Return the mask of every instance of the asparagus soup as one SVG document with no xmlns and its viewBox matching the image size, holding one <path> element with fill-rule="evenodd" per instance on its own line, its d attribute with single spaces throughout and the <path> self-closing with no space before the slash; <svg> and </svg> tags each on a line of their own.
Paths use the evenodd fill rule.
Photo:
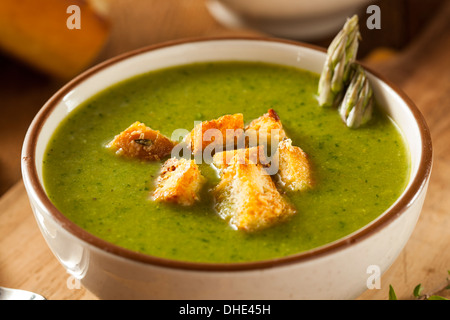
<svg viewBox="0 0 450 320">
<path fill-rule="evenodd" d="M 117 84 L 97 94 L 75 109 L 58 128 L 47 147 L 43 167 L 44 184 L 49 197 L 58 209 L 75 223 L 98 237 L 120 246 L 149 255 L 185 261 L 210 262 L 237 262 L 263 260 L 291 255 L 329 243 L 356 231 L 376 218 L 392 205 L 405 188 L 409 174 L 409 155 L 401 134 L 395 124 L 378 108 L 374 108 L 371 121 L 356 130 L 346 126 L 335 109 L 319 107 L 316 95 L 319 75 L 294 68 L 263 63 L 243 62 L 214 62 L 173 67 L 144 74 Z M 229 115 L 241 114 L 245 125 L 267 113 L 272 109 L 293 146 L 299 146 L 307 156 L 314 185 L 301 191 L 279 188 L 275 177 L 271 177 L 282 199 L 293 209 L 285 221 L 253 232 L 238 229 L 226 221 L 217 209 L 217 198 L 214 193 L 222 178 L 214 166 L 207 163 L 197 164 L 202 180 L 196 200 L 186 205 L 153 200 L 153 194 L 170 153 L 150 160 L 120 156 L 107 147 L 117 135 L 133 123 L 140 122 L 167 137 L 180 128 L 192 130 L 196 121 L 207 121 Z M 137 143 L 145 145 L 147 139 L 134 139 Z"/>
</svg>

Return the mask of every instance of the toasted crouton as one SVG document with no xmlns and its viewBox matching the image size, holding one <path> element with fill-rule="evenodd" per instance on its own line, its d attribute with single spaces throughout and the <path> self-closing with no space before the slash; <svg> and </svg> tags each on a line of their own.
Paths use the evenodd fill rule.
<svg viewBox="0 0 450 320">
<path fill-rule="evenodd" d="M 286 138 L 286 134 L 284 130 L 280 119 L 277 113 L 273 109 L 269 109 L 267 113 L 256 119 L 246 126 L 245 131 L 246 135 L 249 140 L 249 146 L 254 146 L 255 144 L 262 145 L 266 145 L 270 146 L 273 141 L 277 143 Z"/>
<path fill-rule="evenodd" d="M 277 223 L 285 220 L 295 214 L 294 208 L 289 204 L 286 201 L 278 191 L 270 176 L 264 173 L 264 168 L 259 164 L 243 164 L 236 162 L 232 162 L 222 173 L 221 180 L 213 191 L 216 201 L 216 209 L 218 213 L 223 219 L 228 220 L 231 226 L 239 230 L 243 230 L 251 232 L 267 228 Z"/>
<path fill-rule="evenodd" d="M 235 146 L 235 139 L 239 139 L 243 135 L 244 123 L 242 114 L 235 114 L 233 115 L 225 115 L 217 119 L 209 121 L 205 121 L 199 124 L 186 136 L 185 141 L 190 147 L 193 153 L 195 154 L 200 151 L 203 151 L 208 145 L 210 149 L 225 150 L 226 146 Z M 218 133 L 220 137 L 215 138 Z"/>
<path fill-rule="evenodd" d="M 282 184 L 287 188 L 293 191 L 300 191 L 312 187 L 313 183 L 311 168 L 307 155 L 301 148 L 292 145 L 291 139 L 285 139 L 279 143 L 277 151 L 278 157 L 278 175 Z"/>
<path fill-rule="evenodd" d="M 216 153 L 213 157 L 213 163 L 215 167 L 221 170 L 226 168 L 229 165 L 234 162 L 238 162 L 244 164 L 250 163 L 251 164 L 264 164 L 268 163 L 267 157 L 266 157 L 263 146 L 256 146 L 258 147 L 246 148 L 232 150 L 221 152 Z"/>
<path fill-rule="evenodd" d="M 153 193 L 153 200 L 180 204 L 181 205 L 188 206 L 193 204 L 200 199 L 199 198 L 198 194 L 205 180 L 206 179 L 202 176 L 198 167 L 193 160 L 188 160 L 184 158 L 169 158 L 164 164 L 160 174 L 156 182 L 156 188 Z"/>
<path fill-rule="evenodd" d="M 159 132 L 148 127 L 143 123 L 137 121 L 114 138 L 106 147 L 115 150 L 116 154 L 138 159 L 145 160 L 155 161 L 170 155 L 172 149 L 177 143 L 164 136 Z"/>
</svg>

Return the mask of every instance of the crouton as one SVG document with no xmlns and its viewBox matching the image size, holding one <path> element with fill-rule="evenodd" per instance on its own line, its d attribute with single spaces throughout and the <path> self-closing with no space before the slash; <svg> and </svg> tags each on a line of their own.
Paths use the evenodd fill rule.
<svg viewBox="0 0 450 320">
<path fill-rule="evenodd" d="M 132 158 L 137 158 L 143 160 L 147 160 L 154 161 L 159 160 L 169 155 L 174 147 L 177 143 L 164 136 L 158 131 L 156 131 L 137 121 L 125 130 L 114 137 L 114 139 L 105 147 L 115 150 L 116 154 Z"/>
<path fill-rule="evenodd" d="M 286 138 L 286 134 L 284 130 L 280 119 L 277 113 L 273 109 L 269 109 L 267 113 L 260 117 L 252 121 L 246 126 L 245 131 L 246 137 L 248 138 L 250 147 L 257 145 L 265 145 L 270 146 L 273 141 L 277 143 Z"/>
<path fill-rule="evenodd" d="M 264 229 L 287 219 L 296 213 L 295 209 L 289 204 L 278 191 L 270 176 L 264 173 L 264 168 L 259 164 L 242 164 L 238 162 L 232 162 L 228 167 L 223 170 L 221 180 L 213 191 L 216 202 L 215 206 L 218 213 L 223 219 L 228 220 L 231 226 L 238 230 L 244 230 L 248 232 L 252 232 Z"/>
<path fill-rule="evenodd" d="M 221 170 L 226 168 L 230 164 L 236 161 L 243 164 L 251 163 L 249 164 L 261 164 L 265 165 L 268 161 L 266 156 L 264 150 L 263 146 L 256 146 L 258 147 L 246 148 L 232 150 L 221 152 L 216 153 L 213 157 L 213 163 L 215 167 Z"/>
<path fill-rule="evenodd" d="M 193 160 L 188 160 L 184 158 L 170 158 L 164 163 L 159 176 L 156 181 L 156 188 L 153 193 L 152 198 L 155 201 L 167 202 L 179 204 L 184 206 L 188 206 L 193 204 L 200 199 L 198 194 L 205 180 L 206 179 L 202 176 L 198 167 Z"/>
<path fill-rule="evenodd" d="M 217 119 L 209 121 L 205 121 L 197 125 L 186 137 L 184 141 L 189 145 L 194 154 L 204 150 L 208 145 L 210 149 L 223 150 L 228 146 L 234 146 L 237 138 L 237 142 L 243 135 L 244 123 L 242 114 L 235 114 L 233 115 L 225 115 Z M 215 134 L 220 134 L 220 137 L 216 138 Z"/>
<path fill-rule="evenodd" d="M 305 190 L 313 186 L 313 181 L 310 163 L 307 154 L 299 147 L 292 145 L 291 139 L 285 139 L 279 143 L 277 151 L 278 157 L 276 158 L 278 162 L 278 175 L 283 186 L 293 191 L 300 191 Z"/>
</svg>

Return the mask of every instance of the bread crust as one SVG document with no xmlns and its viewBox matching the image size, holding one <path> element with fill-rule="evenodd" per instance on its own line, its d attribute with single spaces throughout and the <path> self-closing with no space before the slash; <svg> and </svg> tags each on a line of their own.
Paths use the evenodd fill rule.
<svg viewBox="0 0 450 320">
<path fill-rule="evenodd" d="M 314 184 L 310 162 L 308 156 L 300 147 L 292 145 L 291 139 L 285 139 L 279 143 L 275 159 L 278 161 L 278 174 L 281 184 L 286 188 L 293 191 L 303 191 L 311 188 Z"/>
<path fill-rule="evenodd" d="M 156 181 L 156 188 L 153 193 L 152 198 L 154 201 L 176 203 L 185 206 L 189 206 L 200 200 L 199 193 L 205 180 L 194 160 L 188 160 L 184 158 L 169 158 L 163 165 L 159 176 Z"/>
<path fill-rule="evenodd" d="M 270 175 L 264 172 L 264 169 L 261 164 L 245 163 L 239 163 L 239 161 L 232 161 L 222 172 L 221 180 L 213 191 L 216 202 L 216 209 L 218 213 L 223 219 L 228 220 L 231 226 L 236 229 L 249 232 L 253 232 L 267 228 L 287 219 L 296 213 L 295 209 L 290 205 L 278 191 Z"/>
<path fill-rule="evenodd" d="M 194 154 L 204 151 L 207 146 L 211 149 L 225 150 L 229 147 L 235 147 L 235 141 L 239 141 L 243 135 L 244 123 L 242 113 L 237 114 L 229 115 L 225 115 L 216 119 L 208 121 L 205 121 L 195 126 L 193 130 L 188 134 L 184 140 L 184 142 L 188 144 Z M 221 134 L 220 139 L 215 139 L 214 133 Z"/>
<path fill-rule="evenodd" d="M 236 149 L 217 153 L 213 156 L 213 163 L 216 168 L 220 170 L 224 169 L 233 162 L 237 161 L 240 163 L 244 164 L 248 163 L 253 164 L 260 164 L 264 165 L 268 163 L 268 159 L 265 153 L 263 146 L 256 146 L 258 147 Z"/>
<path fill-rule="evenodd" d="M 255 144 L 260 145 L 265 145 L 270 146 L 273 142 L 277 143 L 281 141 L 287 137 L 282 124 L 279 116 L 273 109 L 269 109 L 267 113 L 252 121 L 245 127 L 245 132 L 248 139 L 248 146 L 251 147 L 255 146 Z"/>
<path fill-rule="evenodd" d="M 107 144 L 107 148 L 114 150 L 116 154 L 122 156 L 130 158 L 135 158 L 143 160 L 156 161 L 170 155 L 173 148 L 177 143 L 171 140 L 159 132 L 148 127 L 143 123 L 136 121 L 121 133 L 115 136 L 113 140 Z"/>
</svg>

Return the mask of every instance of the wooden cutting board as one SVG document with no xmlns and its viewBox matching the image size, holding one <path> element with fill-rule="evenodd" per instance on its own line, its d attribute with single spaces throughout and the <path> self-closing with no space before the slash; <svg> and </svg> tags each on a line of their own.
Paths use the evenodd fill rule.
<svg viewBox="0 0 450 320">
<path fill-rule="evenodd" d="M 434 146 L 434 165 L 428 193 L 421 216 L 409 241 L 399 257 L 381 279 L 381 288 L 366 291 L 359 299 L 388 299 L 389 284 L 393 286 L 399 299 L 413 299 L 412 291 L 419 282 L 425 288 L 423 293 L 438 294 L 450 298 L 450 290 L 442 290 L 447 284 L 447 270 L 450 270 L 450 196 L 450 55 L 450 4 L 447 4 L 433 22 L 407 50 L 391 59 L 379 61 L 375 60 L 367 61 L 373 68 L 403 89 L 417 105 L 424 115 L 430 128 Z M 98 299 L 91 293 L 82 287 L 77 286 L 52 254 L 41 235 L 33 216 L 23 184 L 19 182 L 0 199 L 0 285 L 34 291 L 50 299 Z"/>
</svg>

